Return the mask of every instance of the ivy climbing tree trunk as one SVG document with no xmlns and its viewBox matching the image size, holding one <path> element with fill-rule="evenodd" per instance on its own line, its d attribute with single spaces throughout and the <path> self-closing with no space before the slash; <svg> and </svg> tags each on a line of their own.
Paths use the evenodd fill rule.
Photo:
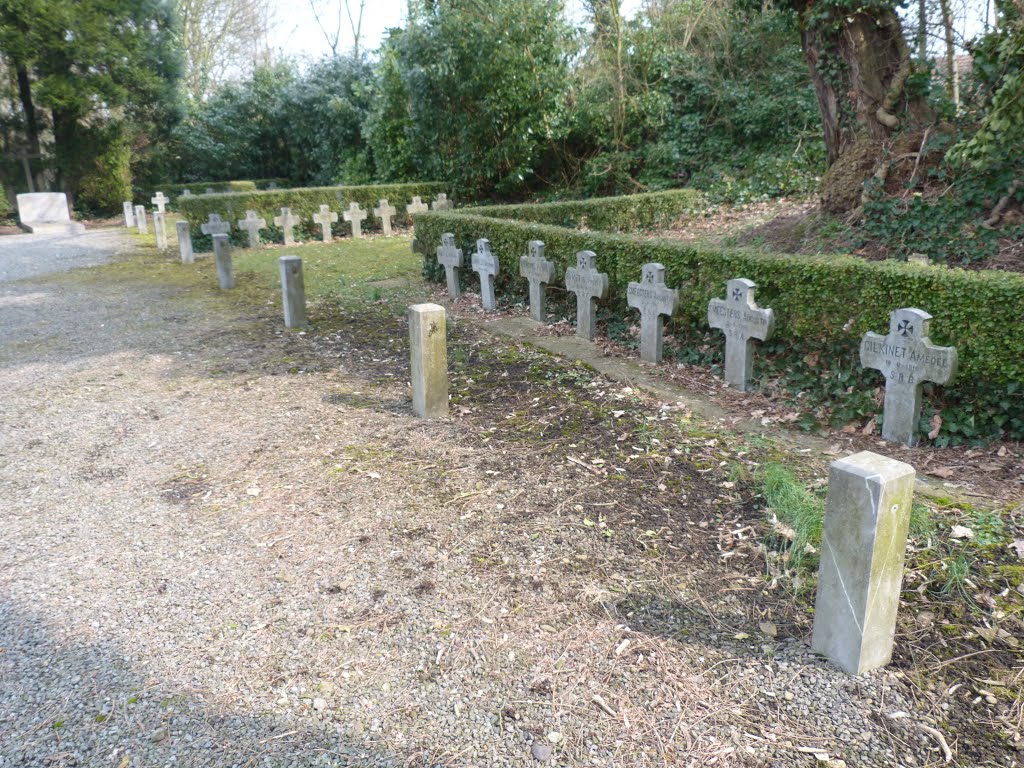
<svg viewBox="0 0 1024 768">
<path fill-rule="evenodd" d="M 893 3 L 887 0 L 852 3 L 848 0 L 794 0 L 794 8 L 799 13 L 803 48 L 813 81 L 821 114 L 829 168 L 822 182 L 821 199 L 823 209 L 832 213 L 846 213 L 860 207 L 864 181 L 878 171 L 890 135 L 908 122 L 927 118 L 927 106 L 919 99 L 907 99 L 903 88 L 911 70 L 910 50 Z"/>
</svg>

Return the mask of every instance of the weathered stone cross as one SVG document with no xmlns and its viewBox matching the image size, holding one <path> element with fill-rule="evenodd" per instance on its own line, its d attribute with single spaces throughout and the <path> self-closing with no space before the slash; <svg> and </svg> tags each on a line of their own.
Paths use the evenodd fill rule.
<svg viewBox="0 0 1024 768">
<path fill-rule="evenodd" d="M 361 238 L 362 234 L 361 227 L 362 221 L 366 219 L 368 215 L 366 211 L 360 209 L 358 202 L 352 202 L 347 210 L 342 214 L 345 221 L 350 223 L 352 228 L 352 234 L 353 238 Z"/>
<path fill-rule="evenodd" d="M 461 294 L 459 271 L 463 264 L 463 251 L 455 247 L 454 234 L 445 232 L 442 236 L 442 245 L 436 249 L 438 263 L 445 267 L 449 297 L 456 298 Z"/>
<path fill-rule="evenodd" d="M 260 243 L 260 230 L 267 227 L 265 219 L 257 218 L 256 212 L 252 210 L 247 210 L 245 219 L 237 221 L 237 225 L 239 229 L 248 232 L 249 248 L 257 248 Z"/>
<path fill-rule="evenodd" d="M 439 193 L 436 200 L 431 205 L 432 210 L 437 211 L 447 210 L 451 208 L 451 203 L 448 201 L 446 193 Z"/>
<path fill-rule="evenodd" d="M 279 216 L 274 217 L 273 223 L 283 229 L 284 245 L 294 245 L 294 233 L 293 235 L 294 226 L 299 223 L 299 219 L 292 214 L 289 207 L 281 207 Z"/>
<path fill-rule="evenodd" d="M 165 213 L 165 206 L 169 201 L 169 199 L 165 197 L 162 191 L 158 191 L 155 196 L 151 199 L 151 203 L 157 207 L 159 213 Z"/>
<path fill-rule="evenodd" d="M 529 281 L 530 313 L 531 318 L 539 322 L 544 322 L 546 317 L 544 284 L 550 283 L 554 276 L 554 263 L 544 258 L 545 245 L 543 241 L 531 240 L 528 244 L 528 254 L 520 257 L 520 274 Z"/>
<path fill-rule="evenodd" d="M 390 205 L 388 199 L 380 199 L 378 207 L 373 210 L 374 216 L 380 219 L 384 236 L 388 237 L 392 236 L 392 219 L 397 213 L 396 208 Z"/>
<path fill-rule="evenodd" d="M 753 339 L 764 341 L 770 338 L 774 330 L 775 319 L 773 309 L 759 308 L 754 299 L 755 283 L 744 277 L 727 281 L 726 299 L 713 298 L 709 303 L 708 322 L 711 327 L 724 331 L 726 338 L 725 361 L 725 378 L 729 385 L 740 391 L 747 391 L 753 368 Z"/>
<path fill-rule="evenodd" d="M 627 299 L 630 306 L 640 311 L 641 319 L 641 343 L 640 348 L 641 360 L 658 364 L 662 359 L 663 341 L 663 315 L 672 316 L 678 305 L 678 290 L 665 287 L 665 267 L 659 263 L 647 263 L 642 268 L 642 283 L 630 282 L 627 291 Z"/>
<path fill-rule="evenodd" d="M 208 218 L 208 222 L 201 224 L 200 228 L 203 234 L 208 235 L 213 235 L 218 234 L 227 235 L 230 231 L 230 223 L 222 220 L 219 214 L 211 213 Z"/>
<path fill-rule="evenodd" d="M 597 300 L 606 297 L 608 289 L 608 274 L 599 272 L 596 268 L 596 254 L 592 251 L 578 251 L 576 255 L 577 266 L 568 268 L 565 275 L 565 283 L 567 290 L 576 294 L 577 300 L 577 322 L 576 335 L 593 341 L 595 330 L 595 320 Z"/>
<path fill-rule="evenodd" d="M 411 202 L 407 205 L 406 210 L 409 215 L 426 212 L 429 210 L 429 206 L 425 203 L 423 203 L 420 196 L 414 196 Z"/>
<path fill-rule="evenodd" d="M 941 347 L 933 345 L 928 338 L 931 314 L 916 308 L 901 308 L 891 312 L 889 333 L 886 337 L 869 331 L 863 338 L 860 349 L 861 365 L 881 370 L 886 379 L 882 435 L 884 439 L 912 446 L 917 442 L 916 428 L 920 416 L 923 382 L 929 381 L 944 385 L 953 381 L 957 370 L 958 358 L 956 347 Z"/>
<path fill-rule="evenodd" d="M 322 204 L 319 209 L 319 213 L 313 214 L 312 218 L 313 222 L 320 225 L 322 230 L 322 242 L 327 243 L 332 241 L 331 225 L 338 221 L 338 214 L 330 210 L 329 204 Z"/>
<path fill-rule="evenodd" d="M 192 193 L 190 189 L 186 188 L 182 190 L 182 195 L 183 197 L 187 197 L 192 196 Z"/>
<path fill-rule="evenodd" d="M 481 291 L 482 303 L 485 310 L 493 312 L 496 308 L 495 291 L 493 278 L 500 272 L 500 266 L 498 258 L 492 253 L 489 240 L 485 238 L 477 239 L 477 250 L 472 255 L 472 269 L 479 274 L 481 285 Z"/>
</svg>

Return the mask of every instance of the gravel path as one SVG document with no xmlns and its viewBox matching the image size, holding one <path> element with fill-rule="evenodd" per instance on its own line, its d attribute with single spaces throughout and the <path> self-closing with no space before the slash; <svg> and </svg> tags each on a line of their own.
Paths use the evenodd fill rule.
<svg viewBox="0 0 1024 768">
<path fill-rule="evenodd" d="M 74 268 L 90 266 L 106 263 L 113 255 L 130 247 L 130 242 L 121 231 L 114 230 L 98 230 L 75 236 L 29 235 L 13 235 L 0 237 L 0 282 L 20 280 Z"/>
<path fill-rule="evenodd" d="M 88 252 L 77 246 L 78 255 L 33 256 L 33 278 L 0 283 L 0 531 L 0 766 L 418 766 L 641 765 L 796 766 L 817 764 L 801 747 L 862 755 L 857 765 L 930 764 L 938 749 L 911 724 L 921 716 L 899 675 L 891 671 L 853 681 L 810 656 L 801 642 L 765 637 L 738 612 L 712 621 L 688 601 L 690 573 L 668 572 L 601 539 L 569 533 L 573 494 L 594 479 L 571 465 L 545 468 L 541 482 L 501 470 L 507 458 L 463 445 L 456 420 L 427 424 L 410 418 L 403 384 L 371 383 L 333 362 L 310 372 L 295 363 L 310 352 L 306 338 L 278 331 L 266 308 L 248 309 L 227 296 L 158 278 L 109 267 L 54 274 L 51 268 L 104 259 L 102 245 Z M 674 595 L 669 616 L 640 607 L 653 584 Z M 0 246 L 0 270 L 25 270 L 26 252 L 17 242 L 13 267 Z M 638 606 L 635 613 L 612 609 L 628 595 Z M 120 248 L 117 233 L 90 239 Z M 193 268 L 213 285 L 209 261 Z"/>
</svg>

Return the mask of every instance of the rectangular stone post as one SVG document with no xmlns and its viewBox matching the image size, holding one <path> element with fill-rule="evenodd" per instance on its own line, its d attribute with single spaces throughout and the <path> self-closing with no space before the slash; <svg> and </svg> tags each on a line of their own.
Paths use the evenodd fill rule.
<svg viewBox="0 0 1024 768">
<path fill-rule="evenodd" d="M 138 229 L 138 233 L 143 235 L 148 234 L 148 227 L 145 208 L 141 205 L 135 206 L 135 218 Z"/>
<path fill-rule="evenodd" d="M 224 234 L 214 234 L 212 238 L 219 283 L 219 287 L 225 290 L 235 288 L 235 283 L 230 246 L 228 235 Z"/>
<path fill-rule="evenodd" d="M 156 210 L 153 214 L 154 229 L 156 240 L 156 245 L 159 250 L 165 250 L 167 247 L 167 236 L 166 229 L 165 214 Z"/>
<path fill-rule="evenodd" d="M 135 226 L 134 215 L 134 209 L 131 201 L 123 201 L 123 209 L 126 229 Z"/>
<path fill-rule="evenodd" d="M 834 462 L 831 466 L 823 535 L 812 644 L 813 650 L 826 656 L 849 674 L 862 674 L 887 664 L 891 661 L 916 470 L 908 464 L 866 451 Z"/>
<path fill-rule="evenodd" d="M 190 264 L 194 262 L 194 255 L 189 223 L 186 221 L 178 221 L 176 224 L 176 230 L 182 264 Z"/>
<path fill-rule="evenodd" d="M 444 307 L 429 303 L 410 306 L 409 311 L 410 345 L 411 349 L 411 378 L 414 412 L 422 418 L 436 418 L 448 415 L 448 386 L 446 332 L 446 315 Z"/>
<path fill-rule="evenodd" d="M 284 320 L 286 328 L 302 327 L 307 324 L 303 269 L 301 257 L 296 256 L 284 256 L 279 259 L 280 280 L 281 279 Z"/>
</svg>

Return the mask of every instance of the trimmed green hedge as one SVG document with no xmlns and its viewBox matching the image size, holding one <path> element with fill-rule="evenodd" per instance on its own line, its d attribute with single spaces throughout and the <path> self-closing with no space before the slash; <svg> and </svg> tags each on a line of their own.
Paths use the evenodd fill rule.
<svg viewBox="0 0 1024 768">
<path fill-rule="evenodd" d="M 379 230 L 382 224 L 372 213 L 381 198 L 386 198 L 396 210 L 395 224 L 412 223 L 405 209 L 414 196 L 420 196 L 426 204 L 439 193 L 446 193 L 449 187 L 440 181 L 402 184 L 301 188 L 191 196 L 178 199 L 178 208 L 181 214 L 190 224 L 194 237 L 200 240 L 199 245 L 207 245 L 200 234 L 200 225 L 208 220 L 210 214 L 217 213 L 225 220 L 232 222 L 232 237 L 239 237 L 238 243 L 242 243 L 241 234 L 235 228 L 236 222 L 245 217 L 246 210 L 253 210 L 267 221 L 270 230 L 263 233 L 265 239 L 283 241 L 283 233 L 271 223 L 282 207 L 287 207 L 301 220 L 295 229 L 296 240 L 320 238 L 320 226 L 312 221 L 312 215 L 319 212 L 320 205 L 327 204 L 340 216 L 334 227 L 335 234 L 350 232 L 348 223 L 343 220 L 342 214 L 353 201 L 369 214 L 362 224 L 363 231 Z"/>
<path fill-rule="evenodd" d="M 193 195 L 204 195 L 207 189 L 213 189 L 215 194 L 238 192 L 244 192 L 268 189 L 272 183 L 284 189 L 289 183 L 287 179 L 277 178 L 273 179 L 241 180 L 215 182 L 203 181 L 180 184 L 162 184 L 147 194 L 136 189 L 135 193 L 137 197 L 144 198 L 144 204 L 149 208 L 150 200 L 158 191 L 162 191 L 171 201 L 172 206 L 185 189 L 189 189 Z"/>
<path fill-rule="evenodd" d="M 882 375 L 859 368 L 859 342 L 865 331 L 887 332 L 890 310 L 916 305 L 932 314 L 931 339 L 938 344 L 957 346 L 961 367 L 957 381 L 942 392 L 944 431 L 948 441 L 1024 436 L 1024 276 L 1013 273 L 952 269 L 893 261 L 871 262 L 848 256 L 811 257 L 698 247 L 691 244 L 603 232 L 591 232 L 490 216 L 491 208 L 475 208 L 475 215 L 464 211 L 433 212 L 417 217 L 414 231 L 424 258 L 424 274 L 433 279 L 444 279 L 434 254 L 444 232 L 452 232 L 469 260 L 477 238 L 487 237 L 502 266 L 495 290 L 506 297 L 522 298 L 527 282 L 519 277 L 518 261 L 532 238 L 546 242 L 546 256 L 557 264 L 552 298 L 557 302 L 566 267 L 574 264 L 577 250 L 594 250 L 601 270 L 609 274 L 610 298 L 603 303 L 603 316 L 610 321 L 636 322 L 636 313 L 625 305 L 626 283 L 639 279 L 644 262 L 661 262 L 666 268 L 666 284 L 680 289 L 680 307 L 668 329 L 684 345 L 716 346 L 716 354 L 690 355 L 688 362 L 721 361 L 722 335 L 707 328 L 708 300 L 724 294 L 726 280 L 742 276 L 757 282 L 757 303 L 774 309 L 778 324 L 774 339 L 759 355 L 755 375 L 765 375 L 769 370 L 808 387 L 821 387 L 822 399 L 842 400 L 883 384 Z M 460 272 L 467 286 L 477 286 L 475 274 L 467 267 Z M 533 219 L 551 216 L 543 212 L 529 211 Z M 515 206 L 496 209 L 503 218 Z M 553 218 L 563 220 L 561 210 Z"/>
</svg>

